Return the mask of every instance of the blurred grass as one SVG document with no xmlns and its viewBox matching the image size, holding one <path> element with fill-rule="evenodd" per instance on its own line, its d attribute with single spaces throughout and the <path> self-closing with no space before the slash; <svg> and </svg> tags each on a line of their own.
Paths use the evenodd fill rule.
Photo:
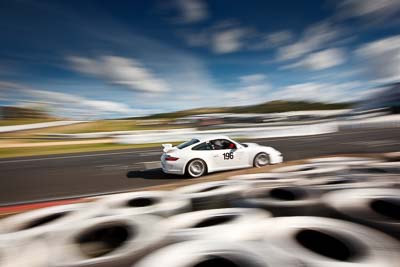
<svg viewBox="0 0 400 267">
<path fill-rule="evenodd" d="M 166 124 L 156 125 L 138 125 L 137 121 L 133 120 L 100 120 L 98 121 L 88 122 L 71 125 L 54 127 L 38 130 L 39 132 L 44 133 L 64 133 L 68 134 L 83 133 L 102 132 L 119 131 L 144 130 L 163 129 L 171 128 L 171 126 Z"/>
<path fill-rule="evenodd" d="M 41 118 L 34 118 L 30 119 L 4 119 L 0 120 L 0 126 L 6 126 L 21 125 L 26 124 L 41 123 L 46 122 L 57 121 L 56 119 L 52 118 L 45 119 Z"/>
</svg>

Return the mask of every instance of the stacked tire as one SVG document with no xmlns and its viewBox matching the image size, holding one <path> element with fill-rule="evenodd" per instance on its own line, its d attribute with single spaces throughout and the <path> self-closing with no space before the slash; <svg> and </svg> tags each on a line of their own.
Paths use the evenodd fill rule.
<svg viewBox="0 0 400 267">
<path fill-rule="evenodd" d="M 193 184 L 170 191 L 143 191 L 110 195 L 93 199 L 88 203 L 66 205 L 41 209 L 16 215 L 0 220 L 0 267 L 78 267 L 82 266 L 103 267 L 154 267 L 160 265 L 182 267 L 226 266 L 231 267 L 297 267 L 301 266 L 336 267 L 356 267 L 360 266 L 398 267 L 400 262 L 400 167 L 397 154 L 386 154 L 381 158 L 357 157 L 325 157 L 308 160 L 302 164 L 280 167 L 264 173 L 236 175 L 226 180 Z"/>
</svg>

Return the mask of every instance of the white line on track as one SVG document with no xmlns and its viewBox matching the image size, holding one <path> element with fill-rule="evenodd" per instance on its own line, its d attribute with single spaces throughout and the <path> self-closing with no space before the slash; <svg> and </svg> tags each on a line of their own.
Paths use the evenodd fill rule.
<svg viewBox="0 0 400 267">
<path fill-rule="evenodd" d="M 75 155 L 70 156 L 66 156 L 50 157 L 42 158 L 26 159 L 12 160 L 0 161 L 0 164 L 14 163 L 23 162 L 39 161 L 48 160 L 53 160 L 66 159 L 75 158 L 94 157 L 100 156 L 115 155 L 131 154 L 135 154 L 149 152 L 155 152 L 157 151 L 155 150 L 151 150 L 147 151 L 140 151 L 120 152 L 105 153 L 95 154 Z M 158 150 L 157 150 L 158 153 L 160 151 Z"/>
</svg>

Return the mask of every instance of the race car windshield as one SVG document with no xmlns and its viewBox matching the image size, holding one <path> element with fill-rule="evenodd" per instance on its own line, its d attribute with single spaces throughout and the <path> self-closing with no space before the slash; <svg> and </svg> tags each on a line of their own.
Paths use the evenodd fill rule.
<svg viewBox="0 0 400 267">
<path fill-rule="evenodd" d="M 182 149 L 184 148 L 192 145 L 199 142 L 199 140 L 197 139 L 191 139 L 191 140 L 178 145 L 177 148 Z"/>
</svg>

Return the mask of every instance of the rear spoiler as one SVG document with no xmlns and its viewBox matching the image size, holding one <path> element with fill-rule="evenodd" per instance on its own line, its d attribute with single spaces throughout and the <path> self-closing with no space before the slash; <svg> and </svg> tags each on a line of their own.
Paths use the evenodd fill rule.
<svg viewBox="0 0 400 267">
<path fill-rule="evenodd" d="M 167 153 L 168 152 L 173 151 L 171 150 L 175 150 L 175 149 L 172 144 L 162 144 L 163 150 L 163 152 Z"/>
</svg>

